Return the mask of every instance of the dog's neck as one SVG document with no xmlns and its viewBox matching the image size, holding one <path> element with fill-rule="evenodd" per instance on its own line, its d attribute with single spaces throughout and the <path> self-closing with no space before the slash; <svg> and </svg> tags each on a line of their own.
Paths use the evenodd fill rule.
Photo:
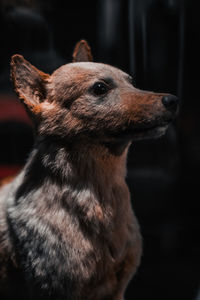
<svg viewBox="0 0 200 300">
<path fill-rule="evenodd" d="M 101 219 L 102 214 L 105 215 L 105 227 L 109 222 L 110 218 L 106 219 L 110 212 L 115 210 L 115 207 L 120 207 L 120 211 L 130 197 L 125 183 L 126 167 L 126 159 L 128 147 L 121 156 L 115 156 L 109 153 L 109 151 L 105 146 L 93 145 L 89 147 L 83 146 L 80 148 L 68 146 L 64 147 L 60 145 L 52 143 L 50 144 L 43 141 L 42 143 L 37 143 L 22 173 L 22 182 L 16 194 L 16 201 L 24 201 L 27 205 L 29 197 L 32 204 L 34 198 L 37 205 L 45 207 L 45 211 L 53 205 L 58 205 L 57 208 L 70 206 L 70 208 L 76 206 L 79 212 L 82 211 L 82 215 L 86 218 L 88 222 L 96 218 L 97 221 Z M 107 207 L 103 214 L 102 207 Z M 116 206 L 116 203 L 120 203 L 120 205 Z M 31 195 L 26 197 L 23 195 Z"/>
<path fill-rule="evenodd" d="M 121 156 L 113 156 L 105 146 L 93 145 L 89 147 L 83 146 L 80 148 L 68 146 L 64 147 L 55 143 L 50 144 L 43 141 L 42 143 L 38 143 L 32 153 L 22 173 L 22 181 L 20 186 L 16 192 L 16 202 L 23 202 L 27 207 L 32 206 L 37 207 L 38 211 L 45 211 L 45 214 L 52 218 L 52 211 L 60 211 L 63 207 L 72 212 L 72 210 L 76 211 L 76 217 L 83 220 L 88 227 L 92 222 L 95 232 L 100 232 L 101 228 L 110 228 L 110 223 L 113 217 L 122 219 L 122 215 L 126 216 L 126 211 L 129 204 L 129 194 L 127 186 L 125 182 L 126 168 L 126 159 L 128 146 Z"/>
<path fill-rule="evenodd" d="M 73 177 L 78 181 L 85 180 L 89 182 L 98 182 L 100 178 L 111 181 L 115 179 L 119 180 L 119 178 L 124 179 L 126 175 L 126 159 L 129 145 L 126 145 L 121 153 L 115 154 L 113 144 L 111 149 L 107 145 L 95 143 L 91 144 L 86 143 L 74 144 L 68 144 L 66 145 L 59 143 L 46 140 L 36 145 L 35 154 L 33 155 L 32 162 L 37 161 L 39 156 L 41 161 L 41 165 L 48 170 L 50 174 L 60 177 L 63 182 L 68 181 Z M 37 159 L 33 159 L 37 157 Z"/>
</svg>

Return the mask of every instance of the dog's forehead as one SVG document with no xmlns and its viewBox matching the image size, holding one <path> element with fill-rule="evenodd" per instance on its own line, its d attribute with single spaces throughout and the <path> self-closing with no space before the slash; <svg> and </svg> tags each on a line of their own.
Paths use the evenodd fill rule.
<svg viewBox="0 0 200 300">
<path fill-rule="evenodd" d="M 85 80 L 87 78 L 94 78 L 113 77 L 111 78 L 120 80 L 125 79 L 128 75 L 128 74 L 117 68 L 107 64 L 90 62 L 79 62 L 75 63 L 70 63 L 62 66 L 58 69 L 52 74 L 52 77 L 56 79 L 64 76 L 67 79 L 77 79 L 85 76 Z"/>
</svg>

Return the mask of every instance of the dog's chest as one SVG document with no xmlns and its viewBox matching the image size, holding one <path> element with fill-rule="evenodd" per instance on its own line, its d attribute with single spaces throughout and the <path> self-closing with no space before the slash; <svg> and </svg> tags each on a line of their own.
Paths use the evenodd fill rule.
<svg viewBox="0 0 200 300">
<path fill-rule="evenodd" d="M 26 276 L 30 282 L 40 282 L 40 286 L 42 290 L 47 292 L 59 291 L 60 294 L 67 294 L 69 287 L 78 283 L 86 287 L 92 281 L 96 281 L 96 286 L 99 287 L 99 282 L 104 281 L 107 274 L 115 280 L 116 274 L 126 254 L 126 246 L 131 238 L 131 234 L 129 228 L 130 221 L 131 223 L 129 201 L 127 191 L 120 187 L 119 189 L 113 189 L 105 203 L 101 205 L 95 194 L 91 192 L 85 191 L 77 193 L 62 193 L 62 205 L 46 206 L 50 192 L 46 199 L 40 197 L 40 192 L 38 190 L 36 195 L 32 195 L 31 202 L 27 199 L 16 206 L 10 207 L 9 212 L 10 225 L 18 246 L 17 249 L 18 260 L 23 270 L 29 270 Z M 34 197 L 41 200 L 34 202 Z M 56 203 L 60 203 L 58 199 L 54 199 Z M 45 194 L 42 189 L 41 194 Z M 106 278 L 106 282 L 110 281 Z"/>
</svg>

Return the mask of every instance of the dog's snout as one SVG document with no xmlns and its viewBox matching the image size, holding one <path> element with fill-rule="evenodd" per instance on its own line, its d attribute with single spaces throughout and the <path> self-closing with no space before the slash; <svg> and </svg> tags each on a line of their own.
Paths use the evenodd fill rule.
<svg viewBox="0 0 200 300">
<path fill-rule="evenodd" d="M 178 102 L 178 97 L 168 94 L 170 95 L 166 95 L 162 97 L 162 102 L 165 107 L 170 110 L 172 109 L 172 110 L 177 108 Z"/>
</svg>

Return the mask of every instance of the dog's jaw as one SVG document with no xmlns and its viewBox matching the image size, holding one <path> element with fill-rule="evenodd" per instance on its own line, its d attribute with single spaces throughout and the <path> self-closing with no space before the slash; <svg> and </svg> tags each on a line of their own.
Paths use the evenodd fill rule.
<svg viewBox="0 0 200 300">
<path fill-rule="evenodd" d="M 166 132 L 169 126 L 170 125 L 163 125 L 158 127 L 145 130 L 145 134 L 144 132 L 137 133 L 133 138 L 133 141 L 138 140 L 152 139 L 156 139 L 162 137 Z"/>
</svg>

